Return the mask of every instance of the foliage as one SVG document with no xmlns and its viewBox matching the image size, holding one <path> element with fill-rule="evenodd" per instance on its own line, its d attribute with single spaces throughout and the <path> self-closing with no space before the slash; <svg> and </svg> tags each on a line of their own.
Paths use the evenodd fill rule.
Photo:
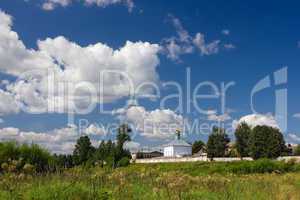
<svg viewBox="0 0 300 200">
<path fill-rule="evenodd" d="M 300 156 L 300 144 L 298 144 L 294 151 L 294 155 L 299 156 Z"/>
<path fill-rule="evenodd" d="M 217 127 L 214 127 L 212 131 L 212 133 L 209 137 L 207 144 L 207 153 L 209 158 L 212 159 L 215 157 L 224 157 L 226 152 L 227 146 L 230 141 L 229 137 L 228 136 L 225 132 L 225 130 Z"/>
<path fill-rule="evenodd" d="M 192 146 L 192 152 L 193 154 L 197 153 L 201 150 L 204 149 L 205 145 L 205 143 L 203 141 L 199 140 L 197 141 L 195 141 Z"/>
<path fill-rule="evenodd" d="M 32 166 L 30 171 L 34 170 L 35 171 L 40 173 L 45 171 L 49 169 L 49 165 L 51 158 L 51 154 L 47 151 L 37 145 L 34 144 L 30 145 L 26 144 L 18 145 L 17 143 L 13 142 L 5 142 L 0 144 L 0 161 L 1 169 L 5 171 L 14 172 L 28 171 L 29 166 Z"/>
<path fill-rule="evenodd" d="M 286 152 L 285 140 L 284 142 L 283 136 L 279 129 L 271 128 L 273 127 L 263 126 L 258 126 L 253 129 L 251 134 L 250 137 L 250 153 L 253 159 L 266 158 L 276 158 L 280 156 L 285 150 Z"/>
<path fill-rule="evenodd" d="M 130 159 L 127 157 L 123 157 L 122 159 L 118 161 L 117 166 L 120 167 L 125 167 L 129 165 L 130 163 Z"/>
<path fill-rule="evenodd" d="M 73 154 L 75 163 L 78 165 L 86 163 L 89 159 L 91 159 L 94 152 L 95 152 L 95 148 L 92 145 L 88 136 L 83 136 L 78 139 L 76 144 L 75 147 Z"/>
<path fill-rule="evenodd" d="M 114 168 L 121 166 L 127 166 L 131 157 L 130 152 L 123 149 L 123 146 L 126 141 L 130 141 L 129 131 L 132 131 L 124 124 L 120 126 L 116 143 L 114 143 L 110 140 L 107 142 L 102 141 L 98 148 L 93 147 L 88 136 L 83 136 L 78 139 L 74 150 L 73 155 L 52 155 L 46 150 L 35 144 L 27 145 L 29 144 L 22 144 L 20 145 L 15 142 L 0 142 L 0 172 L 26 173 L 30 174 L 34 172 L 42 173 L 51 172 L 61 172 L 66 169 L 81 165 L 87 167 L 91 167 L 97 164 L 104 168 L 104 164 Z"/>
<path fill-rule="evenodd" d="M 244 157 L 249 156 L 250 152 L 249 145 L 249 139 L 251 132 L 251 128 L 245 123 L 241 123 L 237 128 L 235 132 L 236 144 L 236 149 L 238 153 L 241 158 Z"/>
</svg>

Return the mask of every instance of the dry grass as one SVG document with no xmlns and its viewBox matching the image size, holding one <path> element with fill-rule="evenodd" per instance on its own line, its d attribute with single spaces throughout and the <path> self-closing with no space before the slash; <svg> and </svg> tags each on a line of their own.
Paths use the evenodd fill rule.
<svg viewBox="0 0 300 200">
<path fill-rule="evenodd" d="M 89 199 L 151 199 L 168 199 L 172 200 L 191 199 L 234 199 L 238 200 L 242 199 L 283 200 L 300 200 L 300 172 L 252 174 L 221 173 L 221 171 L 208 169 L 197 172 L 203 168 L 214 168 L 214 164 L 209 165 L 201 163 L 188 164 L 183 163 L 181 164 L 133 165 L 129 167 L 114 170 L 98 168 L 86 169 L 77 168 L 67 171 L 62 174 L 52 174 L 41 176 L 33 176 L 21 174 L 10 174 L 0 175 L 0 199 L 23 199 L 28 200 L 49 199 L 68 199 L 72 200 Z M 224 165 L 228 168 L 228 164 L 221 164 L 217 167 Z"/>
</svg>

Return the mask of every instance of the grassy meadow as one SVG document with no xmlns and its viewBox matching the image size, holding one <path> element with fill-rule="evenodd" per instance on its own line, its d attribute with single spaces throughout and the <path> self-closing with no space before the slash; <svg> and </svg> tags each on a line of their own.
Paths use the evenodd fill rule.
<svg viewBox="0 0 300 200">
<path fill-rule="evenodd" d="M 71 200 L 92 199 L 143 199 L 147 200 L 156 199 L 206 199 L 260 199 L 264 200 L 269 199 L 283 199 L 281 200 L 291 199 L 300 200 L 300 165 L 293 162 L 284 163 L 276 161 L 264 160 L 259 160 L 253 162 L 243 161 L 228 163 L 206 163 L 202 162 L 196 163 L 151 164 L 133 164 L 127 167 L 115 169 L 96 167 L 89 168 L 77 167 L 53 174 L 42 174 L 36 175 L 8 173 L 0 175 L 0 199 L 6 200 L 13 199 L 37 200 L 41 199 L 58 200 L 67 199 Z"/>
</svg>

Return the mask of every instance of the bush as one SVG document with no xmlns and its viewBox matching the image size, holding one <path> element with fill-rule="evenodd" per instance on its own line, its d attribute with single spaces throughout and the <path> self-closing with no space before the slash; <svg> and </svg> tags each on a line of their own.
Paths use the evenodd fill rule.
<svg viewBox="0 0 300 200">
<path fill-rule="evenodd" d="M 299 143 L 295 149 L 294 154 L 294 155 L 299 156 L 300 156 L 300 145 Z"/>
<path fill-rule="evenodd" d="M 117 166 L 120 167 L 125 167 L 129 165 L 130 163 L 130 159 L 127 157 L 123 157 L 122 159 L 118 161 Z"/>
<path fill-rule="evenodd" d="M 48 151 L 35 144 L 29 145 L 26 144 L 20 145 L 14 142 L 3 142 L 5 143 L 0 143 L 0 165 L 2 170 L 5 171 L 14 172 L 18 172 L 22 171 L 25 165 L 29 164 L 33 166 L 37 172 L 44 172 L 48 170 L 49 166 L 49 162 L 52 156 L 51 155 Z"/>
<path fill-rule="evenodd" d="M 243 161 L 234 163 L 230 166 L 227 166 L 227 172 L 231 173 L 240 174 L 265 173 L 273 173 L 273 172 L 277 173 L 281 173 L 298 171 L 299 166 L 294 162 L 289 162 L 277 161 L 266 159 L 259 159 L 261 160 L 253 161 Z"/>
</svg>

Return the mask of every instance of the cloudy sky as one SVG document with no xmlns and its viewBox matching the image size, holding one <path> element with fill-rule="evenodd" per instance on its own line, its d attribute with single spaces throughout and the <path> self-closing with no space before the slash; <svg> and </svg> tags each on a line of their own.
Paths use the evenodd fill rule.
<svg viewBox="0 0 300 200">
<path fill-rule="evenodd" d="M 223 126 L 230 134 L 239 122 L 246 121 L 250 126 L 267 125 L 281 129 L 287 142 L 300 143 L 300 110 L 299 105 L 300 43 L 300 15 L 298 11 L 299 3 L 282 4 L 278 1 L 264 4 L 260 1 L 243 2 L 239 1 L 221 2 L 180 1 L 114 0 L 1 0 L 0 8 L 0 140 L 17 140 L 21 142 L 36 142 L 57 153 L 67 153 L 72 151 L 74 143 L 80 134 L 88 134 L 96 146 L 101 140 L 114 139 L 116 125 L 125 121 L 132 124 L 134 145 L 147 146 L 156 146 L 166 142 L 174 137 L 174 130 L 181 129 L 186 140 L 191 142 L 197 139 L 206 140 L 210 129 L 215 125 Z M 134 93 L 128 88 L 135 88 Z M 85 109 L 91 104 L 91 109 Z"/>
</svg>

